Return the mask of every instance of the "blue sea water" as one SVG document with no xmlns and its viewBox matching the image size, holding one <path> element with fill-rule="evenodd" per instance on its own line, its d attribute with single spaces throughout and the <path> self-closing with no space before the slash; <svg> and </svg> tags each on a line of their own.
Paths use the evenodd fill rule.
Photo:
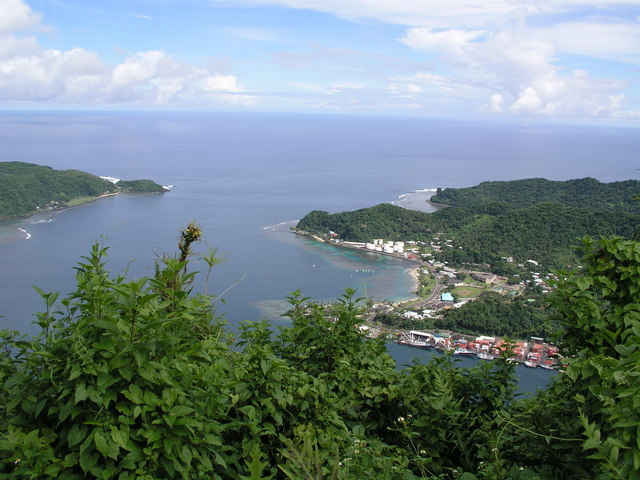
<svg viewBox="0 0 640 480">
<path fill-rule="evenodd" d="M 267 317 L 277 321 L 286 295 L 297 289 L 315 299 L 334 299 L 348 287 L 357 288 L 360 294 L 396 300 L 411 297 L 412 279 L 407 273 L 411 264 L 386 257 L 340 250 L 291 235 L 287 227 L 311 210 L 343 211 L 389 202 L 428 211 L 424 191 L 404 196 L 425 188 L 471 186 L 483 181 L 541 177 L 560 180 L 590 176 L 605 182 L 637 178 L 640 137 L 637 129 L 580 127 L 492 125 L 420 119 L 258 114 L 170 113 L 0 112 L 0 160 L 38 163 L 58 169 L 74 169 L 126 179 L 149 178 L 175 188 L 164 195 L 119 195 L 49 215 L 0 223 L 0 327 L 32 332 L 31 322 L 42 305 L 31 285 L 37 285 L 47 291 L 70 292 L 74 283 L 73 266 L 96 240 L 109 247 L 108 266 L 117 273 L 126 270 L 130 276 L 151 275 L 156 254 L 175 251 L 178 230 L 193 219 L 201 225 L 208 244 L 219 249 L 226 259 L 213 273 L 208 292 L 222 292 L 239 280 L 219 308 L 230 323 Z"/>
</svg>

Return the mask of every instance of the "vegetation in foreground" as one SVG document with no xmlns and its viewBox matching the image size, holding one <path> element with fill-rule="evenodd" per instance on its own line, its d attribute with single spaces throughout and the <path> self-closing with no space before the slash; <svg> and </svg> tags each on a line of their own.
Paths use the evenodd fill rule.
<svg viewBox="0 0 640 480">
<path fill-rule="evenodd" d="M 182 232 L 178 255 L 159 259 L 154 277 L 130 280 L 105 270 L 106 249 L 97 245 L 76 265 L 77 290 L 59 301 L 57 294 L 41 292 L 46 309 L 36 318 L 42 332 L 31 339 L 4 330 L 0 360 L 0 473 L 9 478 L 232 479 L 540 479 L 640 479 L 640 384 L 639 380 L 640 307 L 637 294 L 640 284 L 640 241 L 617 238 L 585 242 L 585 269 L 562 274 L 552 299 L 557 312 L 566 367 L 548 390 L 528 399 L 516 398 L 513 366 L 503 358 L 471 369 L 456 368 L 451 357 L 397 371 L 381 340 L 366 340 L 359 332 L 359 301 L 350 290 L 338 302 L 334 320 L 324 319 L 323 312 L 296 292 L 289 297 L 291 326 L 274 333 L 266 322 L 244 323 L 234 347 L 212 305 L 213 297 L 191 293 L 198 276 L 190 268 L 191 245 L 202 236 L 196 225 L 190 225 Z M 207 254 L 208 275 L 217 258 Z"/>
</svg>

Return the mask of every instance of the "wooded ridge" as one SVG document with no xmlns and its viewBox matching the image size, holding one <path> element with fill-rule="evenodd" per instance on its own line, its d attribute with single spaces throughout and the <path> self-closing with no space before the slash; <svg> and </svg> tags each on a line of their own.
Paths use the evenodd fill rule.
<svg viewBox="0 0 640 480">
<path fill-rule="evenodd" d="M 166 191 L 162 186 L 150 180 L 119 181 L 115 184 L 97 176 L 77 170 L 56 170 L 51 167 L 22 162 L 0 162 L 0 218 L 5 218 L 26 216 L 45 208 L 59 208 L 67 206 L 68 202 L 85 197 L 97 197 L 102 195 L 123 192 L 161 192 Z"/>
<path fill-rule="evenodd" d="M 458 263 L 495 263 L 506 257 L 513 257 L 518 263 L 531 259 L 555 268 L 578 262 L 578 256 L 574 247 L 584 234 L 596 237 L 612 235 L 632 236 L 640 224 L 640 210 L 633 198 L 640 190 L 640 182 L 634 180 L 604 184 L 590 178 L 563 182 L 534 179 L 505 182 L 486 182 L 472 188 L 439 190 L 434 199 L 441 203 L 448 202 L 457 206 L 430 213 L 408 210 L 389 204 L 383 204 L 354 211 L 331 214 L 323 211 L 312 211 L 298 223 L 297 228 L 314 234 L 325 234 L 331 230 L 344 240 L 366 242 L 376 238 L 391 240 L 417 240 L 428 241 L 441 236 L 454 240 L 455 248 L 443 250 L 438 256 L 440 260 Z M 588 197 L 588 202 L 577 201 Z"/>
</svg>

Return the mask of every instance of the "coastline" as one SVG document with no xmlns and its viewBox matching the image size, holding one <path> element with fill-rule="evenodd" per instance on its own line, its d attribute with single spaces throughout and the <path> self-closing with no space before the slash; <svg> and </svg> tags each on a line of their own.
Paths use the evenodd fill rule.
<svg viewBox="0 0 640 480">
<path fill-rule="evenodd" d="M 453 205 L 444 204 L 433 202 L 430 200 L 426 200 L 426 202 L 430 204 L 432 206 L 437 209 L 446 208 L 451 208 L 452 206 Z"/>
<path fill-rule="evenodd" d="M 40 213 L 47 212 L 53 212 L 51 213 L 62 211 L 66 209 L 81 205 L 107 197 L 117 195 L 124 192 L 110 192 L 96 196 L 78 197 L 74 198 L 67 202 L 62 206 L 43 209 L 36 209 L 24 215 L 2 217 L 0 215 L 0 221 L 21 221 L 26 220 Z"/>
<path fill-rule="evenodd" d="M 164 193 L 171 190 L 165 190 L 161 192 L 149 191 L 132 192 L 130 191 L 122 191 L 110 192 L 95 196 L 77 197 L 67 202 L 62 206 L 35 210 L 25 215 L 20 216 L 0 217 L 0 246 L 9 244 L 29 239 L 31 235 L 25 227 L 32 224 L 52 221 L 55 214 L 62 212 L 69 209 L 92 203 L 101 199 L 123 194 L 136 195 L 152 195 Z M 49 218 L 45 220 L 32 220 L 41 215 L 45 215 Z"/>
<path fill-rule="evenodd" d="M 395 254 L 365 249 L 347 244 L 335 242 L 330 242 L 316 235 L 301 231 L 294 227 L 290 227 L 290 231 L 295 235 L 312 240 L 319 243 L 323 243 L 337 248 L 365 253 L 385 256 L 413 264 L 413 266 L 406 268 L 406 273 L 409 277 L 411 282 L 411 286 L 407 294 L 410 298 L 393 302 L 394 305 L 400 305 L 404 303 L 418 300 L 420 298 L 417 293 L 419 289 L 419 278 L 418 271 L 424 263 L 422 260 L 408 258 Z"/>
<path fill-rule="evenodd" d="M 39 209 L 31 212 L 25 216 L 7 217 L 0 217 L 0 246 L 6 245 L 30 239 L 31 235 L 26 227 L 32 224 L 50 222 L 57 213 L 105 198 L 128 192 L 110 192 L 99 196 L 85 197 L 79 197 L 72 200 L 63 206 L 54 208 Z M 47 217 L 42 219 L 38 219 L 41 216 Z"/>
</svg>

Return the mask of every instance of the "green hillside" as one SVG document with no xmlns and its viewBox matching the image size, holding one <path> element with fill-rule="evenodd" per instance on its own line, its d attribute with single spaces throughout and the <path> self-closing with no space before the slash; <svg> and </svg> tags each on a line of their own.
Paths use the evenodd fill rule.
<svg viewBox="0 0 640 480">
<path fill-rule="evenodd" d="M 145 179 L 140 180 L 133 180 L 129 181 L 125 180 L 121 180 L 116 183 L 116 186 L 123 191 L 132 192 L 156 192 L 160 193 L 165 191 L 164 187 L 151 180 Z"/>
<path fill-rule="evenodd" d="M 323 211 L 312 211 L 298 223 L 297 228 L 315 234 L 325 234 L 331 230 L 347 241 L 370 241 L 375 238 L 394 240 L 430 240 L 435 236 L 443 235 L 455 242 L 455 248 L 445 249 L 439 259 L 454 262 L 493 263 L 506 256 L 511 256 L 520 262 L 531 259 L 552 267 L 559 267 L 578 261 L 574 247 L 585 234 L 596 237 L 608 235 L 632 236 L 640 225 L 640 217 L 632 200 L 623 201 L 620 194 L 611 194 L 614 185 L 624 185 L 624 191 L 631 196 L 636 195 L 640 182 L 633 181 L 605 184 L 589 179 L 550 183 L 564 185 L 557 188 L 566 192 L 580 184 L 584 195 L 600 200 L 597 208 L 577 207 L 575 198 L 548 194 L 555 202 L 535 202 L 532 190 L 520 186 L 545 184 L 546 180 L 534 179 L 512 182 L 488 182 L 473 195 L 461 196 L 469 206 L 442 209 L 434 213 L 417 212 L 386 204 L 349 212 L 331 214 Z M 488 195 L 489 184 L 499 184 L 499 194 L 494 198 Z M 607 197 L 612 202 L 604 202 Z"/>
<path fill-rule="evenodd" d="M 432 202 L 453 206 L 471 206 L 489 202 L 504 202 L 514 206 L 527 207 L 543 202 L 552 202 L 575 207 L 596 210 L 621 210 L 640 214 L 640 203 L 632 199 L 640 193 L 640 181 L 630 180 L 607 183 L 603 183 L 593 178 L 586 178 L 563 181 L 553 181 L 541 178 L 534 178 L 512 181 L 495 181 L 483 182 L 476 186 L 467 188 L 456 188 L 438 189 L 437 193 L 431 198 Z"/>
<path fill-rule="evenodd" d="M 0 162 L 0 218 L 5 218 L 25 216 L 44 208 L 57 208 L 66 206 L 69 202 L 82 198 L 91 198 L 106 194 L 127 191 L 163 191 L 163 187 L 149 180 L 125 182 L 121 181 L 116 185 L 97 176 L 76 170 L 56 170 L 50 167 L 21 162 Z"/>
</svg>

